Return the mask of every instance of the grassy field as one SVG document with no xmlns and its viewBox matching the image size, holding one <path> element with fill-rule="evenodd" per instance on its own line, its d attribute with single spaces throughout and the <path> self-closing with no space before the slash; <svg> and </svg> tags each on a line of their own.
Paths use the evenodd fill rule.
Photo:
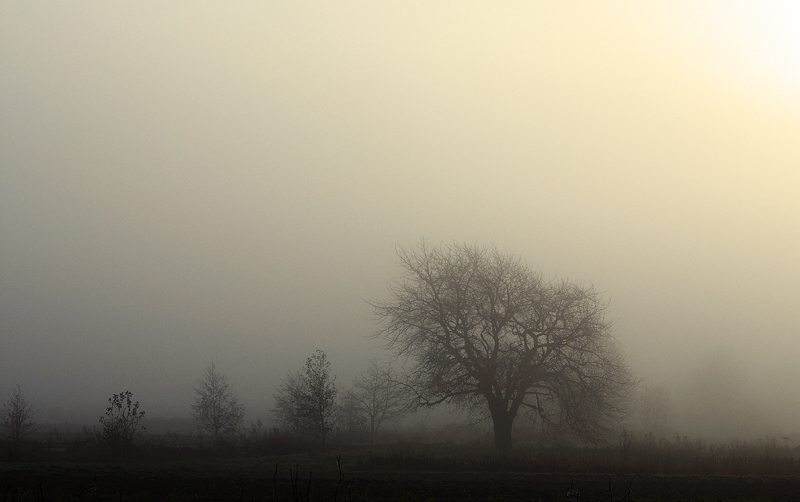
<svg viewBox="0 0 800 502">
<path fill-rule="evenodd" d="M 247 444 L 246 438 L 222 451 L 192 445 L 187 439 L 175 436 L 153 436 L 124 455 L 112 455 L 74 435 L 67 445 L 39 442 L 28 446 L 25 459 L 0 462 L 0 501 L 148 501 L 152 500 L 323 501 L 477 500 L 604 501 L 800 501 L 800 450 L 769 438 L 749 442 L 710 444 L 686 438 L 648 440 L 602 447 L 521 448 L 509 454 L 498 454 L 489 447 L 477 445 L 406 443 L 329 447 L 327 451 L 269 452 L 269 447 L 287 448 L 287 440 Z"/>
</svg>

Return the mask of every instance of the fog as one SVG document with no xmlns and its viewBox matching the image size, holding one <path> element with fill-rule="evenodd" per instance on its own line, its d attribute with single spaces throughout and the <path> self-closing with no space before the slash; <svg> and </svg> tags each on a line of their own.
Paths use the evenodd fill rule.
<svg viewBox="0 0 800 502">
<path fill-rule="evenodd" d="M 0 396 L 19 383 L 43 422 L 96 421 L 111 394 L 130 389 L 150 416 L 189 416 L 195 382 L 212 359 L 248 405 L 248 417 L 268 419 L 275 386 L 318 348 L 327 352 L 339 383 L 347 385 L 372 356 L 384 356 L 367 300 L 383 298 L 397 274 L 396 247 L 428 242 L 493 244 L 525 259 L 544 274 L 595 285 L 608 301 L 615 334 L 640 380 L 668 388 L 676 405 L 676 427 L 689 434 L 735 435 L 800 432 L 800 313 L 800 35 L 800 8 L 790 3 L 473 3 L 463 2 L 339 3 L 253 2 L 224 7 L 215 2 L 58 3 L 1 1 L 0 6 Z"/>
</svg>

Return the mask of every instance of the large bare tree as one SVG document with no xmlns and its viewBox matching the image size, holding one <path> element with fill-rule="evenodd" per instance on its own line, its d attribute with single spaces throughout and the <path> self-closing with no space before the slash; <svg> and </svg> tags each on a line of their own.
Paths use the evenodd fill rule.
<svg viewBox="0 0 800 502">
<path fill-rule="evenodd" d="M 415 392 L 417 404 L 430 406 L 446 402 L 471 411 L 485 410 L 493 421 L 496 448 L 510 450 L 512 425 L 521 409 L 527 408 L 546 422 L 567 426 L 584 439 L 595 439 L 611 421 L 625 412 L 632 378 L 605 319 L 606 306 L 595 289 L 563 280 L 545 281 L 518 257 L 500 252 L 495 248 L 463 245 L 429 246 L 423 242 L 409 251 L 400 248 L 397 253 L 405 275 L 390 287 L 390 299 L 371 303 L 383 326 L 381 334 L 397 355 L 407 359 L 407 386 Z"/>
</svg>

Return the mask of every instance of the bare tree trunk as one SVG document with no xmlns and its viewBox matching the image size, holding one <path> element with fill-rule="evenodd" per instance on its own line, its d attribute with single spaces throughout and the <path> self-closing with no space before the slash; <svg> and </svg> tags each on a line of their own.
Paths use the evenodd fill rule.
<svg viewBox="0 0 800 502">
<path fill-rule="evenodd" d="M 511 430 L 512 430 L 513 417 L 507 414 L 503 414 L 502 416 L 493 415 L 494 434 L 495 442 L 495 447 L 498 451 L 509 452 L 512 448 Z"/>
<path fill-rule="evenodd" d="M 494 431 L 495 445 L 496 450 L 504 452 L 509 452 L 512 448 L 512 439 L 511 434 L 513 422 L 516 412 L 506 409 L 506 403 L 501 400 L 493 400 L 489 401 L 489 407 L 492 418 Z"/>
</svg>

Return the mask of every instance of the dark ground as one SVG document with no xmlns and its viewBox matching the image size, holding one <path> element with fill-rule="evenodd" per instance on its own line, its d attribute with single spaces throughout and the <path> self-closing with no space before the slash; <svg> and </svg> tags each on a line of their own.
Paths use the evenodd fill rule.
<svg viewBox="0 0 800 502">
<path fill-rule="evenodd" d="M 182 467 L 178 464 L 152 467 L 124 463 L 87 465 L 75 464 L 0 464 L 0 502 L 26 500 L 47 501 L 110 500 L 233 500 L 237 501 L 302 500 L 320 501 L 345 500 L 453 500 L 528 501 L 532 500 L 639 501 L 800 501 L 800 477 L 738 476 L 571 474 L 494 472 L 453 472 L 361 471 L 345 470 L 341 478 L 337 472 L 329 470 L 318 474 L 305 468 L 279 464 L 276 476 L 273 458 L 269 469 L 264 461 L 260 469 L 253 462 L 239 470 L 232 464 L 211 463 Z"/>
</svg>

